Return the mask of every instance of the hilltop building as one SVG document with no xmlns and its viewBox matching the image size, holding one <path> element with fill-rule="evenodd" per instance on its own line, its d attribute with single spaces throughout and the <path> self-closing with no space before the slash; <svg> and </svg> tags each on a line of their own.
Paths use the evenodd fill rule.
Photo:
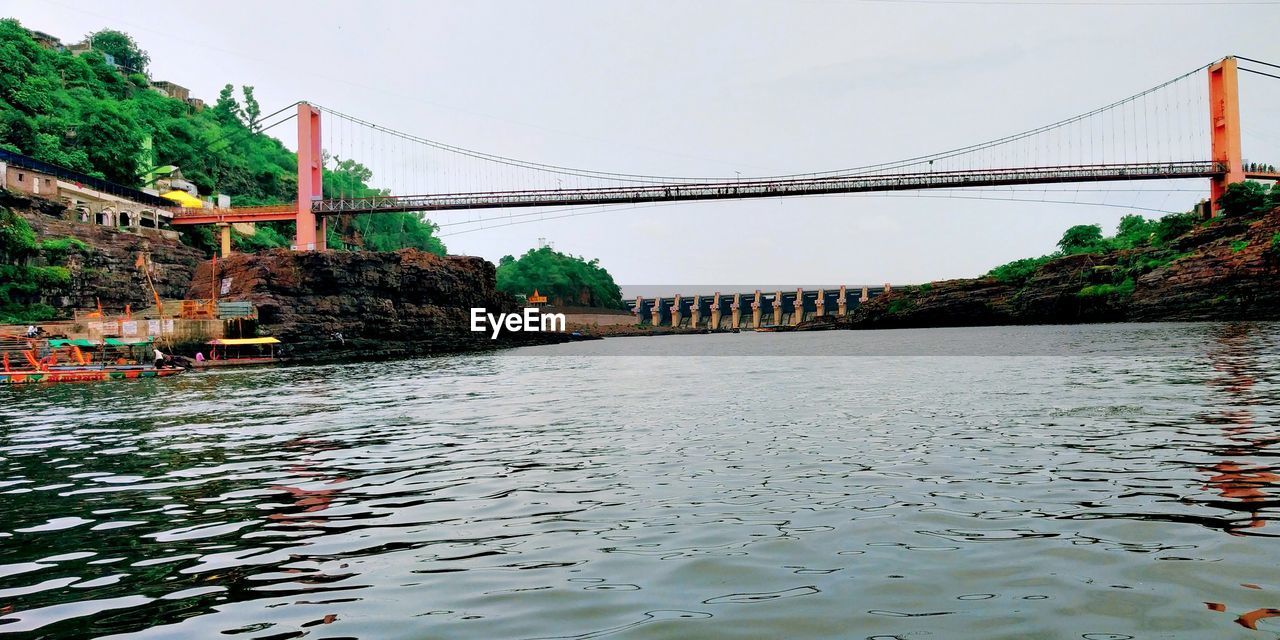
<svg viewBox="0 0 1280 640">
<path fill-rule="evenodd" d="M 44 48 L 56 51 L 65 51 L 66 49 L 60 39 L 50 34 L 39 31 L 29 30 L 28 32 L 37 43 Z"/>
<path fill-rule="evenodd" d="M 79 43 L 68 46 L 65 50 L 75 56 L 82 56 L 94 50 L 92 46 L 88 41 Z M 109 66 L 118 71 L 124 69 L 116 61 L 114 56 L 106 52 L 98 51 L 99 54 L 103 56 L 105 63 Z"/>
<path fill-rule="evenodd" d="M 168 97 L 190 102 L 190 93 L 188 88 L 179 85 L 168 81 L 158 80 L 150 83 L 151 88 L 159 93 Z"/>
</svg>

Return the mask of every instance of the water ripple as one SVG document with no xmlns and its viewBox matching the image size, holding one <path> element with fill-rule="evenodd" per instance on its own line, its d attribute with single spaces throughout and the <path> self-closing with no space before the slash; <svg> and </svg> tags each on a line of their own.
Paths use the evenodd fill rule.
<svg viewBox="0 0 1280 640">
<path fill-rule="evenodd" d="M 0 389 L 0 634 L 22 637 L 459 637 L 463 638 L 862 637 L 1270 637 L 1280 630 L 1275 538 L 1280 532 L 1280 327 L 1271 324 L 1015 328 L 981 330 L 986 340 L 1057 339 L 1175 347 L 1175 355 L 869 357 L 463 356 L 383 363 L 214 372 L 127 384 Z M 844 353 L 887 335 L 946 351 L 956 332 L 913 331 L 726 337 L 760 346 L 793 339 L 826 341 L 826 353 Z M 688 336 L 644 342 L 679 352 L 721 336 Z"/>
</svg>

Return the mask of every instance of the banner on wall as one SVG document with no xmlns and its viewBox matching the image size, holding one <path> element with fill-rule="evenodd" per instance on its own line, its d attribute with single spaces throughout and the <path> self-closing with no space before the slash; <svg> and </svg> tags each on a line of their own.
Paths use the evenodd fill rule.
<svg viewBox="0 0 1280 640">
<path fill-rule="evenodd" d="M 138 335 L 138 325 L 137 321 L 123 321 L 120 323 L 121 329 L 121 334 L 126 337 L 133 337 Z"/>
<path fill-rule="evenodd" d="M 159 335 L 161 332 L 161 321 L 157 319 L 148 320 L 148 335 L 153 336 Z"/>
</svg>

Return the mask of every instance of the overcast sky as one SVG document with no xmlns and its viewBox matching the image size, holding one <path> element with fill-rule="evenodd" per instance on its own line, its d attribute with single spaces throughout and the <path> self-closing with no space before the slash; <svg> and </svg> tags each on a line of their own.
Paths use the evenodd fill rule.
<svg viewBox="0 0 1280 640">
<path fill-rule="evenodd" d="M 858 0 L 435 2 L 74 2 L 67 0 L 2 0 L 0 13 L 71 42 L 103 26 L 129 31 L 150 54 L 152 77 L 177 82 L 211 103 L 222 84 L 253 85 L 265 113 L 302 99 L 428 138 L 520 159 L 601 170 L 670 175 L 759 175 L 830 169 L 888 161 L 987 140 L 1065 118 L 1125 97 L 1229 54 L 1280 61 L 1280 4 L 1126 6 L 1040 3 L 863 2 Z M 620 283 L 633 285 L 906 283 L 978 275 L 999 262 L 1050 252 L 1063 229 L 1075 223 L 1100 223 L 1110 230 L 1126 208 L 955 199 L 898 194 L 683 204 L 606 212 L 445 237 L 450 251 L 496 258 L 524 252 L 544 237 L 562 251 L 599 258 Z M 1105 183 L 1072 191 L 1018 193 L 1019 198 L 1060 199 L 1182 211 L 1203 197 L 1206 180 L 1175 183 Z M 1245 158 L 1280 164 L 1280 81 L 1242 73 Z M 470 214 L 440 215 L 438 222 L 464 221 Z M 291 129 L 281 127 L 281 139 L 293 147 Z"/>
</svg>

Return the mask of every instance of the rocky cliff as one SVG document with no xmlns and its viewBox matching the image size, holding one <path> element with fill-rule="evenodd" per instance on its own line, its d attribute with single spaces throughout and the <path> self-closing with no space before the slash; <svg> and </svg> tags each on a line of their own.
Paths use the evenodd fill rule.
<svg viewBox="0 0 1280 640">
<path fill-rule="evenodd" d="M 154 305 L 154 299 L 144 270 L 138 267 L 139 257 L 144 255 L 151 266 L 151 276 L 157 290 L 163 298 L 180 298 L 184 296 L 203 253 L 155 230 L 143 229 L 136 233 L 78 221 L 59 203 L 0 190 L 0 206 L 16 212 L 30 224 L 38 242 L 45 243 L 71 237 L 87 245 L 89 249 L 60 252 L 44 249 L 34 260 L 33 265 L 56 264 L 66 266 L 71 276 L 70 284 L 47 288 L 40 293 L 41 301 L 63 312 L 76 308 L 94 308 L 99 300 L 105 309 L 119 310 L 128 305 L 135 309 Z"/>
<path fill-rule="evenodd" d="M 1162 247 L 1065 256 L 1044 264 L 1023 282 L 1003 282 L 993 278 L 949 280 L 899 289 L 859 306 L 847 328 L 881 328 L 1129 321 L 1280 319 L 1280 209 L 1255 220 L 1224 219 L 1193 230 Z M 1120 274 L 1131 280 L 1131 285 L 1117 286 Z"/>
<path fill-rule="evenodd" d="M 217 261 L 215 276 L 212 261 L 201 264 L 188 295 L 194 298 L 209 298 L 213 281 L 218 283 L 220 299 L 250 301 L 258 307 L 260 330 L 289 344 L 295 356 L 313 358 L 423 354 L 477 350 L 568 340 L 564 334 L 503 332 L 497 340 L 470 330 L 470 308 L 484 308 L 490 313 L 519 311 L 516 299 L 495 290 L 495 266 L 481 258 L 462 256 L 442 257 L 412 249 L 393 252 L 293 252 L 279 249 L 262 253 L 234 255 Z"/>
</svg>

